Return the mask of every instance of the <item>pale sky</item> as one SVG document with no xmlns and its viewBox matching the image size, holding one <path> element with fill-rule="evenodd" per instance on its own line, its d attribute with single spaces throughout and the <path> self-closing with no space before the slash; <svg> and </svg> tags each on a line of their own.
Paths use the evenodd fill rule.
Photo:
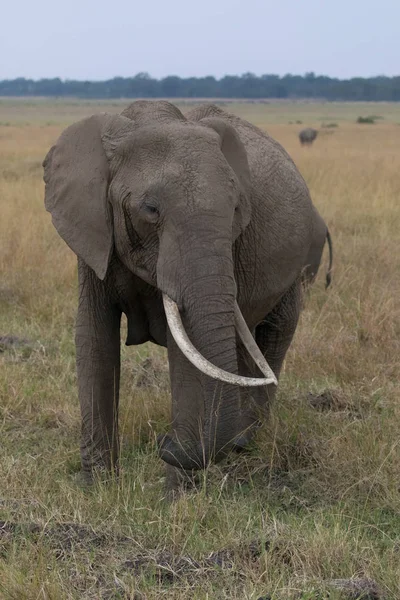
<svg viewBox="0 0 400 600">
<path fill-rule="evenodd" d="M 0 79 L 60 77 L 64 79 L 80 79 L 102 80 L 118 76 L 132 76 L 142 71 L 158 78 L 173 74 L 183 77 L 196 76 L 252 73 L 303 74 L 309 71 L 334 77 L 346 78 L 354 76 L 400 75 L 400 0 L 109 0 L 3 0 L 1 11 L 0 38 Z"/>
</svg>

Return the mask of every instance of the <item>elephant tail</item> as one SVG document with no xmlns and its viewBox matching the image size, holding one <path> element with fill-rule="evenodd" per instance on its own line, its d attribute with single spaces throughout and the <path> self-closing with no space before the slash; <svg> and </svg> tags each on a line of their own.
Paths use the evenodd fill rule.
<svg viewBox="0 0 400 600">
<path fill-rule="evenodd" d="M 326 239 L 328 244 L 329 252 L 329 264 L 328 269 L 326 274 L 326 278 L 325 289 L 327 289 L 331 283 L 332 278 L 331 273 L 332 275 L 333 257 L 333 248 L 331 236 L 328 228 L 327 227 Z"/>
</svg>

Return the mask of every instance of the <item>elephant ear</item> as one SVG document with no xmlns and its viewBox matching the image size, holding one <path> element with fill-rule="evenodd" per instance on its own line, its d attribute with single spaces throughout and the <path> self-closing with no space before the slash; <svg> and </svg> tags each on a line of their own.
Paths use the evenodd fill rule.
<svg viewBox="0 0 400 600">
<path fill-rule="evenodd" d="M 43 163 L 45 187 L 45 206 L 52 216 L 52 222 L 60 235 L 68 245 L 96 274 L 100 279 L 104 279 L 113 248 L 113 235 L 111 207 L 107 198 L 109 174 L 109 166 L 102 142 L 102 135 L 114 132 L 118 138 L 118 132 L 126 127 L 126 122 L 130 122 L 122 117 L 103 114 L 87 118 L 68 127 L 48 153 Z"/>
<path fill-rule="evenodd" d="M 240 184 L 242 200 L 241 205 L 243 227 L 247 226 L 250 219 L 250 200 L 251 182 L 250 171 L 247 158 L 247 154 L 244 145 L 234 127 L 220 117 L 205 117 L 198 122 L 201 123 L 215 130 L 219 135 L 221 142 L 221 150 L 226 160 L 235 174 Z"/>
</svg>

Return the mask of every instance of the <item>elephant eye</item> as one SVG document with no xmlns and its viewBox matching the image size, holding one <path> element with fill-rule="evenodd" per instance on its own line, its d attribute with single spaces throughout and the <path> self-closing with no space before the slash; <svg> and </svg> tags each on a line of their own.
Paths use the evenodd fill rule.
<svg viewBox="0 0 400 600">
<path fill-rule="evenodd" d="M 153 222 L 157 221 L 157 220 L 159 216 L 159 209 L 154 203 L 148 202 L 143 202 L 142 207 L 141 206 L 144 215 L 149 221 Z"/>
</svg>

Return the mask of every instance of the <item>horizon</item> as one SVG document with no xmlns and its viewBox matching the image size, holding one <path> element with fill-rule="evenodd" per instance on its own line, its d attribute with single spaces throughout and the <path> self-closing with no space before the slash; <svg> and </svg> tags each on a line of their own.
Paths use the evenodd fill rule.
<svg viewBox="0 0 400 600">
<path fill-rule="evenodd" d="M 347 81 L 355 79 L 372 79 L 383 78 L 392 79 L 400 77 L 400 72 L 390 75 L 383 73 L 362 76 L 358 75 L 352 75 L 348 77 L 336 77 L 328 75 L 324 73 L 315 73 L 311 70 L 301 74 L 292 72 L 283 74 L 273 73 L 265 73 L 257 74 L 247 71 L 240 73 L 226 73 L 220 76 L 217 76 L 209 73 L 205 75 L 194 75 L 182 76 L 175 73 L 170 73 L 160 77 L 156 77 L 147 72 L 140 71 L 134 74 L 122 76 L 116 75 L 101 79 L 91 79 L 63 78 L 58 75 L 34 78 L 28 77 L 22 75 L 14 78 L 2 78 L 0 81 L 11 81 L 21 79 L 36 81 L 47 80 L 59 80 L 64 83 L 71 81 L 76 81 L 83 82 L 87 81 L 99 83 L 120 78 L 125 79 L 131 79 L 141 75 L 146 76 L 150 79 L 159 81 L 169 77 L 177 77 L 181 79 L 201 79 L 211 77 L 218 81 L 227 77 L 236 77 L 240 78 L 246 75 L 253 76 L 259 78 L 267 76 L 272 77 L 278 77 L 282 79 L 286 77 L 298 77 L 305 78 L 311 74 L 315 79 L 324 78 L 341 81 Z"/>
</svg>

